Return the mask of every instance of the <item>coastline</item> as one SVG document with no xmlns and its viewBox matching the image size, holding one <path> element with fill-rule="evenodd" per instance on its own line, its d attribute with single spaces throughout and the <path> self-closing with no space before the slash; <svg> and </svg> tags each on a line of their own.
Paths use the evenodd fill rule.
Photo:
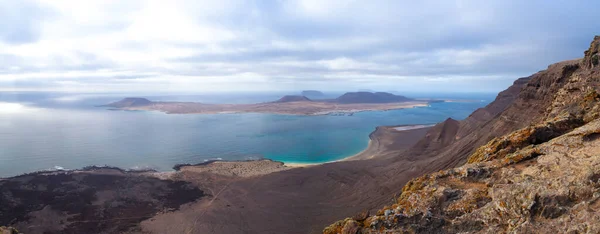
<svg viewBox="0 0 600 234">
<path fill-rule="evenodd" d="M 168 179 L 172 176 L 180 172 L 186 171 L 201 172 L 207 172 L 222 175 L 248 177 L 252 176 L 261 175 L 284 170 L 309 167 L 339 162 L 356 161 L 361 160 L 372 159 L 379 153 L 389 150 L 382 141 L 387 140 L 384 138 L 391 138 L 390 133 L 409 133 L 413 131 L 432 127 L 434 125 L 422 124 L 412 124 L 408 125 L 378 126 L 374 131 L 369 134 L 369 140 L 366 148 L 355 154 L 346 157 L 331 161 L 315 163 L 287 162 L 274 160 L 266 158 L 255 160 L 232 161 L 226 160 L 212 160 L 194 164 L 177 164 L 173 166 L 173 171 L 159 171 L 152 169 L 125 169 L 108 165 L 102 166 L 88 166 L 77 169 L 69 169 L 45 170 L 29 172 L 7 177 L 0 177 L 0 180 L 30 175 L 43 175 L 59 173 L 83 173 L 81 172 L 94 173 L 100 171 L 118 171 L 119 173 L 138 174 L 144 174 L 163 179 Z"/>
<path fill-rule="evenodd" d="M 350 156 L 339 159 L 333 161 L 329 161 L 320 163 L 290 163 L 282 162 L 286 167 L 297 168 L 307 167 L 326 164 L 331 163 L 346 161 L 362 160 L 360 158 L 361 154 L 362 155 L 366 152 L 372 147 L 373 147 L 373 140 L 369 138 L 368 144 L 366 148 L 360 152 Z"/>
<path fill-rule="evenodd" d="M 386 137 L 386 131 L 410 133 L 412 131 L 430 127 L 434 125 L 418 124 L 412 125 L 378 126 L 374 131 L 369 134 L 369 140 L 366 148 L 355 154 L 346 157 L 331 161 L 316 163 L 306 163 L 278 161 L 266 158 L 255 160 L 232 161 L 224 160 L 212 160 L 195 164 L 177 164 L 173 166 L 173 171 L 158 171 L 151 169 L 135 170 L 137 169 L 124 169 L 112 166 L 88 166 L 77 169 L 47 170 L 28 172 L 12 176 L 4 177 L 0 177 L 0 180 L 28 175 L 40 175 L 60 173 L 78 173 L 85 172 L 92 173 L 100 171 L 117 171 L 120 173 L 145 174 L 162 179 L 167 179 L 181 171 L 205 172 L 209 172 L 221 175 L 238 176 L 245 177 L 266 174 L 273 172 L 297 168 L 301 168 L 340 162 L 363 160 L 374 158 L 378 153 L 388 150 L 381 141 Z"/>
<path fill-rule="evenodd" d="M 276 161 L 271 159 L 248 160 L 244 161 L 233 161 L 221 160 L 209 161 L 193 165 L 188 164 L 176 165 L 174 168 L 177 172 L 158 172 L 159 176 L 168 177 L 173 174 L 188 172 L 210 172 L 219 175 L 238 177 L 250 177 L 268 174 L 275 172 L 300 168 L 305 168 L 340 162 L 344 162 L 366 160 L 375 158 L 376 156 L 383 157 L 391 153 L 393 155 L 407 149 L 415 143 L 410 140 L 415 139 L 415 135 L 424 135 L 426 131 L 435 124 L 406 124 L 404 125 L 379 126 L 369 134 L 369 139 L 367 147 L 363 150 L 350 156 L 331 161 L 316 163 L 307 163 Z"/>
<path fill-rule="evenodd" d="M 408 132 L 413 130 L 417 130 L 427 128 L 434 126 L 433 124 L 414 124 L 412 125 L 405 125 L 383 126 L 378 126 L 374 131 L 369 134 L 369 139 L 367 147 L 363 150 L 353 155 L 332 161 L 325 162 L 319 163 L 296 163 L 294 162 L 290 163 L 282 162 L 286 167 L 297 168 L 307 167 L 326 164 L 331 163 L 349 161 L 353 161 L 371 159 L 375 157 L 377 153 L 384 151 L 386 149 L 382 142 L 379 132 L 392 129 L 396 132 Z"/>
<path fill-rule="evenodd" d="M 146 230 L 160 230 L 156 233 L 179 232 L 186 232 L 166 225 L 182 221 L 187 224 L 195 223 L 194 219 L 186 221 L 185 217 L 195 217 L 209 208 L 214 209 L 224 209 L 228 212 L 215 218 L 228 220 L 237 219 L 233 214 L 253 212 L 266 210 L 270 214 L 276 215 L 290 210 L 299 211 L 293 205 L 279 208 L 279 204 L 289 204 L 289 198 L 296 199 L 315 186 L 321 191 L 321 187 L 331 189 L 331 183 L 342 183 L 346 180 L 354 180 L 353 176 L 364 168 L 389 162 L 388 154 L 379 154 L 371 160 L 360 160 L 362 155 L 369 157 L 376 153 L 387 150 L 386 140 L 398 141 L 413 144 L 424 135 L 426 128 L 401 131 L 393 130 L 391 126 L 379 126 L 369 135 L 371 139 L 366 149 L 357 154 L 337 160 L 323 163 L 301 164 L 287 163 L 266 159 L 247 161 L 209 161 L 193 165 L 175 165 L 179 170 L 157 172 L 152 170 L 136 171 L 107 166 L 93 166 L 72 170 L 45 171 L 20 175 L 0 180 L 3 191 L 18 192 L 26 191 L 34 196 L 26 196 L 27 200 L 1 199 L 9 202 L 8 207 L 26 206 L 25 214 L 40 215 L 44 220 L 34 218 L 13 223 L 18 228 L 32 227 L 46 220 L 59 220 L 55 223 L 75 217 L 85 225 L 77 228 L 87 228 L 86 220 L 106 220 L 112 227 L 123 226 L 124 230 L 131 225 L 141 225 Z M 89 218 L 66 213 L 72 206 L 92 211 L 95 216 Z M 36 196 L 53 196 L 62 198 L 49 209 Z M 318 204 L 323 196 L 320 191 L 310 195 L 311 203 Z M 127 224 L 118 219 L 119 215 L 126 213 L 137 218 L 128 220 Z M 8 208 L 8 214 L 17 217 L 19 210 Z M 329 178 L 330 173 L 341 173 L 346 173 L 341 177 Z M 370 195 L 365 194 L 355 199 L 368 199 Z M 327 207 L 318 213 L 323 213 L 336 207 Z M 59 189 L 46 189 L 48 183 Z M 238 196 L 242 199 L 250 198 L 252 201 L 238 200 Z M 109 204 L 126 204 L 114 207 Z M 394 156 L 399 151 L 390 151 Z M 265 208 L 262 204 L 271 204 L 276 206 L 269 205 Z M 308 188 L 302 185 L 306 180 Z M 115 229 L 108 232 L 121 232 Z"/>
<path fill-rule="evenodd" d="M 110 108 L 109 110 L 139 111 L 156 111 L 168 114 L 232 114 L 255 113 L 306 116 L 315 116 L 337 114 L 353 114 L 361 112 L 374 111 L 386 111 L 428 106 L 431 102 L 419 101 L 413 101 L 409 102 L 387 103 L 353 104 L 311 103 L 294 102 L 284 103 L 252 104 L 241 104 L 237 105 L 227 104 L 180 103 L 176 102 L 156 102 L 148 105 L 140 106 Z"/>
</svg>

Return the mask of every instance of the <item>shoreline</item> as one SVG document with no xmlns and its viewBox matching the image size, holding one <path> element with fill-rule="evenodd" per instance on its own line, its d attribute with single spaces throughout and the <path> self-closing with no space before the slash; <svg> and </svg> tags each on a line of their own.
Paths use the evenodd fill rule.
<svg viewBox="0 0 600 234">
<path fill-rule="evenodd" d="M 143 106 L 117 107 L 107 109 L 107 110 L 138 111 L 156 111 L 168 114 L 240 114 L 249 113 L 272 114 L 302 116 L 319 116 L 337 114 L 345 115 L 373 111 L 387 111 L 430 106 L 430 102 L 418 101 L 412 101 L 410 102 L 385 103 L 349 104 L 342 104 L 320 103 L 316 102 L 307 104 L 300 102 L 278 103 L 271 103 L 267 106 L 264 104 L 241 104 L 237 105 L 225 104 L 182 103 L 176 102 L 157 102 Z M 97 107 L 111 107 L 106 105 Z"/>
<path fill-rule="evenodd" d="M 284 165 L 284 166 L 294 168 L 299 168 L 312 166 L 323 165 L 325 164 L 338 162 L 347 161 L 362 160 L 358 158 L 360 157 L 360 156 L 371 148 L 373 144 L 373 140 L 369 139 L 367 147 L 363 150 L 353 155 L 339 159 L 333 161 L 329 161 L 320 163 L 288 163 L 281 161 Z"/>
<path fill-rule="evenodd" d="M 124 169 L 119 167 L 107 165 L 101 166 L 96 165 L 73 169 L 40 170 L 40 171 L 27 172 L 7 177 L 0 177 L 0 181 L 2 180 L 24 176 L 28 176 L 43 175 L 59 173 L 80 173 L 85 172 L 92 173 L 107 170 L 112 170 L 128 174 L 144 174 L 163 179 L 167 179 L 172 175 L 176 173 L 190 170 L 183 170 L 186 168 L 202 168 L 227 167 L 227 169 L 242 167 L 246 164 L 264 164 L 268 169 L 268 173 L 252 172 L 248 173 L 254 175 L 267 174 L 273 172 L 298 168 L 303 168 L 339 162 L 356 161 L 370 159 L 383 150 L 385 150 L 382 146 L 380 139 L 374 135 L 384 129 L 394 129 L 395 132 L 403 132 L 425 128 L 434 126 L 430 124 L 412 124 L 410 125 L 377 126 L 374 131 L 369 134 L 369 140 L 366 148 L 355 154 L 346 157 L 331 161 L 315 163 L 286 162 L 265 158 L 254 160 L 211 160 L 195 164 L 187 163 L 173 165 L 172 171 L 161 171 L 153 169 Z M 212 172 L 219 174 L 224 174 L 219 169 L 208 169 Z M 265 168 L 256 168 L 256 170 L 261 170 Z"/>
<path fill-rule="evenodd" d="M 430 128 L 436 124 L 413 124 L 411 125 L 404 125 L 382 126 L 378 126 L 374 131 L 369 134 L 369 139 L 367 147 L 363 150 L 353 155 L 332 161 L 325 162 L 319 163 L 298 163 L 294 162 L 290 163 L 282 162 L 286 167 L 297 168 L 307 167 L 321 165 L 331 163 L 349 161 L 353 161 L 370 159 L 374 157 L 376 153 L 381 151 L 382 149 L 381 143 L 379 138 L 375 136 L 376 132 L 381 130 L 381 128 L 389 128 L 393 129 L 398 132 L 408 131 L 420 129 L 425 128 Z"/>
</svg>

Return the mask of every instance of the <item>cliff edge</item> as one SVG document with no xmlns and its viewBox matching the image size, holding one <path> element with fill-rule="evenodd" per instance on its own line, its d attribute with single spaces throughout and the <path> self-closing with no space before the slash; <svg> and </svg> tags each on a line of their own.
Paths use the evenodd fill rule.
<svg viewBox="0 0 600 234">
<path fill-rule="evenodd" d="M 440 150 L 441 159 L 448 161 L 445 165 L 465 165 L 420 176 L 408 182 L 390 205 L 384 207 L 371 216 L 358 216 L 339 221 L 324 229 L 323 233 L 459 233 L 564 233 L 600 233 L 600 132 L 600 68 L 596 63 L 600 44 L 600 37 L 596 36 L 582 59 L 560 62 L 527 78 L 527 82 L 506 108 L 494 108 L 490 110 L 503 110 L 495 114 L 489 110 L 478 110 L 462 123 L 454 142 Z M 471 124 L 470 132 L 462 129 Z M 481 146 L 468 148 L 468 143 Z M 488 142 L 482 145 L 478 143 L 484 140 Z"/>
</svg>

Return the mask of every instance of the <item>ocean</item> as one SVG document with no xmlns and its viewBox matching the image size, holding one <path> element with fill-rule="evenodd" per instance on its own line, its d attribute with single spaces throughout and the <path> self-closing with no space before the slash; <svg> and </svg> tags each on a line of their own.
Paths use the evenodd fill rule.
<svg viewBox="0 0 600 234">
<path fill-rule="evenodd" d="M 349 116 L 300 116 L 252 113 L 236 114 L 168 114 L 150 111 L 112 111 L 102 107 L 95 107 L 130 96 L 142 96 L 154 101 L 194 101 L 210 103 L 251 103 L 277 100 L 283 93 L 254 94 L 168 95 L 83 94 L 26 92 L 0 92 L 0 177 L 6 177 L 34 171 L 57 169 L 75 169 L 91 165 L 107 165 L 130 169 L 154 169 L 168 172 L 177 163 L 199 163 L 209 160 L 247 160 L 265 158 L 291 163 L 319 163 L 337 160 L 359 153 L 367 147 L 369 134 L 381 125 L 430 124 L 440 122 L 447 118 L 464 119 L 476 109 L 484 106 L 494 99 L 495 94 L 414 94 L 410 97 L 425 98 L 450 98 L 470 101 L 433 103 L 429 106 L 387 111 L 362 112 Z"/>
</svg>

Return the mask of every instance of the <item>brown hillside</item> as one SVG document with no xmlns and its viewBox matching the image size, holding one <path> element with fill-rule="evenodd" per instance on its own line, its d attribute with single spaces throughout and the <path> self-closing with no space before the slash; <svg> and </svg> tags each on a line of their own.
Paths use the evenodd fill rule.
<svg viewBox="0 0 600 234">
<path fill-rule="evenodd" d="M 444 161 L 443 166 L 459 165 L 467 161 L 467 165 L 422 176 L 412 180 L 405 186 L 396 200 L 368 218 L 359 220 L 350 218 L 333 224 L 325 229 L 324 233 L 369 233 L 373 232 L 450 233 L 462 232 L 475 233 L 561 233 L 600 232 L 599 180 L 600 144 L 600 97 L 598 93 L 600 77 L 600 67 L 590 65 L 600 43 L 600 37 L 595 37 L 583 59 L 562 62 L 549 66 L 547 70 L 536 73 L 513 101 L 505 110 L 444 149 L 435 159 Z M 432 164 L 429 169 L 441 166 Z"/>
</svg>

